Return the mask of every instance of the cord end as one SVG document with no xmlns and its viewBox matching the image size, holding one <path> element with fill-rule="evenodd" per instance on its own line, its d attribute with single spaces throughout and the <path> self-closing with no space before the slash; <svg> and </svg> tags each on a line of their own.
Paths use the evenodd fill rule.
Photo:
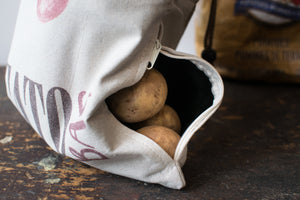
<svg viewBox="0 0 300 200">
<path fill-rule="evenodd" d="M 201 54 L 201 57 L 205 60 L 212 64 L 216 59 L 216 51 L 210 48 L 208 49 L 204 49 Z"/>
</svg>

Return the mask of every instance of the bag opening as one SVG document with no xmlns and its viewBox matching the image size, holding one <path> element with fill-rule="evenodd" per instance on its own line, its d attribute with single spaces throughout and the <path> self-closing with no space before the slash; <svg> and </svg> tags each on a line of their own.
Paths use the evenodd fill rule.
<svg viewBox="0 0 300 200">
<path fill-rule="evenodd" d="M 181 120 L 182 125 L 182 129 L 181 134 L 184 133 L 185 129 L 203 112 L 213 104 L 214 97 L 211 90 L 212 85 L 208 77 L 194 64 L 190 60 L 184 59 L 177 59 L 168 57 L 162 54 L 160 54 L 157 59 L 154 68 L 161 72 L 165 78 L 168 85 L 168 94 L 167 98 L 166 103 L 172 107 L 176 110 Z"/>
</svg>

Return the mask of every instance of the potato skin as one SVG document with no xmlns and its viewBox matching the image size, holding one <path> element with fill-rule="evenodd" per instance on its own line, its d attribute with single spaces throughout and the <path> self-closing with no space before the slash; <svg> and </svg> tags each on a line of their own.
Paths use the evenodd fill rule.
<svg viewBox="0 0 300 200">
<path fill-rule="evenodd" d="M 170 155 L 170 157 L 174 158 L 175 151 L 177 146 L 180 139 L 180 136 L 174 131 L 173 130 L 166 127 L 153 125 L 154 126 L 147 126 L 137 130 L 137 132 L 146 136 L 153 140 L 155 142 Z"/>
<path fill-rule="evenodd" d="M 121 121 L 127 123 L 132 123 L 142 121 L 155 115 L 161 110 L 165 103 L 167 96 L 168 89 L 166 81 L 163 76 L 160 72 L 153 68 L 151 70 L 147 70 L 140 81 L 134 85 L 130 87 L 125 88 L 119 91 L 107 98 L 107 103 L 112 113 Z"/>
<path fill-rule="evenodd" d="M 153 125 L 157 125 L 162 126 L 169 128 L 173 130 L 179 134 L 181 130 L 181 122 L 179 117 L 176 111 L 170 106 L 166 104 L 165 104 L 163 108 L 155 115 L 154 116 L 143 121 L 137 123 L 133 125 L 134 130 L 135 129 L 138 129 L 142 127 Z"/>
</svg>

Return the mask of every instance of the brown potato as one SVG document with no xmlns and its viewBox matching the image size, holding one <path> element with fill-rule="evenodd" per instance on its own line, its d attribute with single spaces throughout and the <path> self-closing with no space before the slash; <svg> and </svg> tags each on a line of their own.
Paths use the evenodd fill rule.
<svg viewBox="0 0 300 200">
<path fill-rule="evenodd" d="M 134 129 L 136 129 L 147 126 L 153 125 L 157 125 L 166 127 L 171 129 L 177 132 L 178 133 L 180 133 L 181 129 L 181 124 L 180 119 L 178 115 L 174 109 L 168 105 L 165 104 L 163 108 L 157 114 L 152 117 L 141 122 L 139 122 L 133 125 Z"/>
<path fill-rule="evenodd" d="M 173 158 L 174 158 L 175 151 L 178 143 L 180 139 L 180 137 L 176 132 L 171 129 L 162 126 L 158 126 L 154 125 L 155 126 L 147 126 L 137 130 L 137 132 L 146 136 L 153 140 L 155 142 L 163 149 Z"/>
<path fill-rule="evenodd" d="M 161 110 L 165 103 L 167 96 L 168 89 L 166 81 L 161 73 L 155 69 L 151 69 L 146 71 L 141 80 L 133 86 L 125 88 L 110 96 L 107 100 L 108 105 L 111 111 L 120 121 L 128 123 L 132 123 L 142 121 L 155 115 Z"/>
</svg>

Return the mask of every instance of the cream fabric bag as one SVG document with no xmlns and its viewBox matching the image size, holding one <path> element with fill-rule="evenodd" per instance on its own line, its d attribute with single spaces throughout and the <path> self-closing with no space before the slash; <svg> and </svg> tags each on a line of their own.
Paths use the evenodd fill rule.
<svg viewBox="0 0 300 200">
<path fill-rule="evenodd" d="M 223 83 L 218 73 L 206 62 L 199 58 L 174 51 L 170 48 L 175 48 L 194 9 L 196 0 L 129 0 L 125 1 L 107 0 L 27 0 L 21 2 L 18 18 L 8 63 L 6 75 L 7 94 L 24 118 L 47 143 L 55 151 L 99 169 L 146 182 L 156 183 L 172 188 L 180 189 L 186 184 L 181 168 L 186 158 L 186 146 L 192 136 L 216 110 L 220 104 L 223 94 Z M 158 60 L 161 64 L 159 69 L 166 76 L 170 89 L 170 93 L 167 101 L 177 106 L 183 119 L 184 132 L 178 145 L 173 159 L 152 140 L 130 129 L 118 121 L 109 110 L 105 102 L 106 98 L 120 89 L 133 85 L 141 78 L 149 66 L 157 65 Z M 196 82 L 190 82 L 191 75 Z"/>
</svg>

